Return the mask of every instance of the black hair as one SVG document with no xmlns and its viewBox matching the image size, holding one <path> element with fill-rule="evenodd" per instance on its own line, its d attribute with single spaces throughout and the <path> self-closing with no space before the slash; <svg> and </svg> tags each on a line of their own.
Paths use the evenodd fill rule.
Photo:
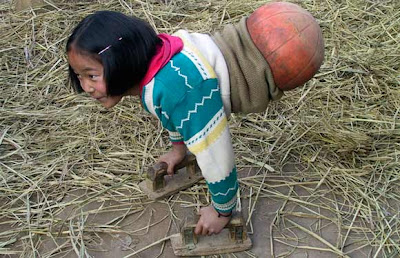
<svg viewBox="0 0 400 258">
<path fill-rule="evenodd" d="M 155 54 L 157 45 L 161 44 L 161 40 L 157 35 L 153 28 L 146 22 L 138 18 L 125 15 L 119 12 L 107 11 L 99 11 L 86 17 L 76 26 L 67 42 L 66 49 L 67 53 L 72 50 L 76 51 L 81 54 L 90 56 L 102 63 L 104 70 L 104 76 L 107 88 L 107 94 L 111 96 L 122 95 L 139 83 L 145 75 L 152 57 Z M 83 90 L 76 75 L 69 65 L 69 78 L 73 88 L 78 92 L 82 92 Z"/>
</svg>

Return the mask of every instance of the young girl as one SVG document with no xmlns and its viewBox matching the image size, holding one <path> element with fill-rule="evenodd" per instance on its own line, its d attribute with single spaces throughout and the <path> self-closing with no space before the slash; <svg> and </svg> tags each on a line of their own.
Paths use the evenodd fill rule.
<svg viewBox="0 0 400 258">
<path fill-rule="evenodd" d="M 108 11 L 99 11 L 83 19 L 72 32 L 66 47 L 69 65 L 69 77 L 76 92 L 85 91 L 107 108 L 111 108 L 120 102 L 123 97 L 128 95 L 140 96 L 143 107 L 160 120 L 164 128 L 168 131 L 172 147 L 171 151 L 161 156 L 158 160 L 168 163 L 168 173 L 172 175 L 175 165 L 182 161 L 188 150 L 195 155 L 212 197 L 212 204 L 200 210 L 200 217 L 195 230 L 195 234 L 208 234 L 219 233 L 228 222 L 236 203 L 236 196 L 238 185 L 234 155 L 227 118 L 231 112 L 259 112 L 265 110 L 270 99 L 279 99 L 282 95 L 282 90 L 275 85 L 271 71 L 264 57 L 252 42 L 246 27 L 246 18 L 236 26 L 227 26 L 222 33 L 217 33 L 214 38 L 206 34 L 192 33 L 182 30 L 173 35 L 157 34 L 145 21 L 119 13 Z"/>
<path fill-rule="evenodd" d="M 84 18 L 73 31 L 66 45 L 69 64 L 69 76 L 76 92 L 85 91 L 107 108 L 111 108 L 121 101 L 122 97 L 127 95 L 140 96 L 144 108 L 159 119 L 164 127 L 169 133 L 172 146 L 172 150 L 159 158 L 168 164 L 168 170 L 171 175 L 175 165 L 182 161 L 188 149 L 194 154 L 206 180 L 212 196 L 212 205 L 200 210 L 201 216 L 196 228 L 196 234 L 207 234 L 218 233 L 229 221 L 232 209 L 235 208 L 238 185 L 232 145 L 226 116 L 216 73 L 208 60 L 194 45 L 198 41 L 211 50 L 216 65 L 222 61 L 222 55 L 209 36 L 197 34 L 193 41 L 190 34 L 183 31 L 177 37 L 164 34 L 157 35 L 148 24 L 136 18 L 109 11 L 101 11 Z M 227 74 L 226 65 L 221 72 Z"/>
</svg>

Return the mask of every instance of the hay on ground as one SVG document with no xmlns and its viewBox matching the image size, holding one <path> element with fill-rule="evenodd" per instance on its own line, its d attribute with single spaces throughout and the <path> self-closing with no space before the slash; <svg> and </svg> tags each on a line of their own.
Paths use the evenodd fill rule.
<svg viewBox="0 0 400 258">
<path fill-rule="evenodd" d="M 82 256 L 90 255 L 91 250 L 98 247 L 98 233 L 135 234 L 135 230 L 121 227 L 132 222 L 126 219 L 133 214 L 141 214 L 151 202 L 138 188 L 146 167 L 168 148 L 168 141 L 159 124 L 142 109 L 137 99 L 128 98 L 112 110 L 106 111 L 87 97 L 75 95 L 66 85 L 67 65 L 64 48 L 71 29 L 86 15 L 101 9 L 116 10 L 145 19 L 160 32 L 170 33 L 182 28 L 198 32 L 212 32 L 247 15 L 267 1 L 218 1 L 184 0 L 156 1 L 101 0 L 95 1 L 46 1 L 44 6 L 16 13 L 9 1 L 0 3 L 0 149 L 0 255 L 40 256 L 45 257 L 72 252 Z M 249 228 L 255 231 L 251 223 L 259 215 L 257 204 L 263 200 L 274 200 L 281 203 L 269 228 L 271 256 L 288 256 L 297 250 L 326 252 L 338 256 L 349 256 L 367 250 L 368 257 L 397 257 L 400 253 L 399 221 L 400 195 L 400 70 L 400 0 L 375 1 L 305 0 L 296 2 L 312 13 L 321 25 L 325 39 L 326 59 L 319 73 L 303 87 L 289 93 L 279 102 L 271 104 L 265 114 L 235 115 L 230 119 L 241 184 L 241 200 L 248 202 Z M 207 206 L 207 194 L 203 184 L 180 193 Z M 100 214 L 123 212 L 111 220 L 97 225 L 87 220 L 91 213 Z M 43 251 L 43 239 L 53 239 L 55 244 L 60 237 L 66 241 L 50 250 Z M 197 202 L 187 202 L 178 198 L 165 200 L 169 205 L 196 206 Z M 323 232 L 330 225 L 338 235 L 336 239 L 327 239 Z M 95 202 L 113 202 L 88 211 L 83 208 Z M 318 222 L 306 226 L 298 223 L 296 218 L 311 219 Z M 300 237 L 300 232 L 318 243 L 312 246 Z M 245 174 L 251 167 L 254 174 Z M 175 217 L 171 207 L 170 219 Z M 290 251 L 280 253 L 283 247 Z M 147 227 L 157 226 L 156 221 Z"/>
</svg>

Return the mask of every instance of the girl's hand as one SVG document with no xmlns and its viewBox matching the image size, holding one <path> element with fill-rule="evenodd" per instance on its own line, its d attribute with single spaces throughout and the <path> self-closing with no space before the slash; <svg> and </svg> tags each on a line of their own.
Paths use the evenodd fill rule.
<svg viewBox="0 0 400 258">
<path fill-rule="evenodd" d="M 195 230 L 195 234 L 207 235 L 216 234 L 220 233 L 223 228 L 229 223 L 230 219 L 230 217 L 218 217 L 218 212 L 214 209 L 215 208 L 211 205 L 200 209 L 200 218 L 196 226 Z"/>
<path fill-rule="evenodd" d="M 179 164 L 184 158 L 187 152 L 187 147 L 183 144 L 174 144 L 176 145 L 171 145 L 173 146 L 172 150 L 167 153 L 163 155 L 159 158 L 159 162 L 163 162 L 167 163 L 168 167 L 167 171 L 168 175 L 172 176 L 174 173 L 174 169 L 175 165 Z"/>
</svg>

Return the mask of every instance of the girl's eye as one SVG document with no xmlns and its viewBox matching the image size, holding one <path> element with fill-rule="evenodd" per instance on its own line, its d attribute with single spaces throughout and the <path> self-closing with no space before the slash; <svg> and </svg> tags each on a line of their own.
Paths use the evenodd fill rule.
<svg viewBox="0 0 400 258">
<path fill-rule="evenodd" d="M 91 79 L 95 79 L 99 76 L 93 75 L 89 75 L 89 78 Z"/>
</svg>

